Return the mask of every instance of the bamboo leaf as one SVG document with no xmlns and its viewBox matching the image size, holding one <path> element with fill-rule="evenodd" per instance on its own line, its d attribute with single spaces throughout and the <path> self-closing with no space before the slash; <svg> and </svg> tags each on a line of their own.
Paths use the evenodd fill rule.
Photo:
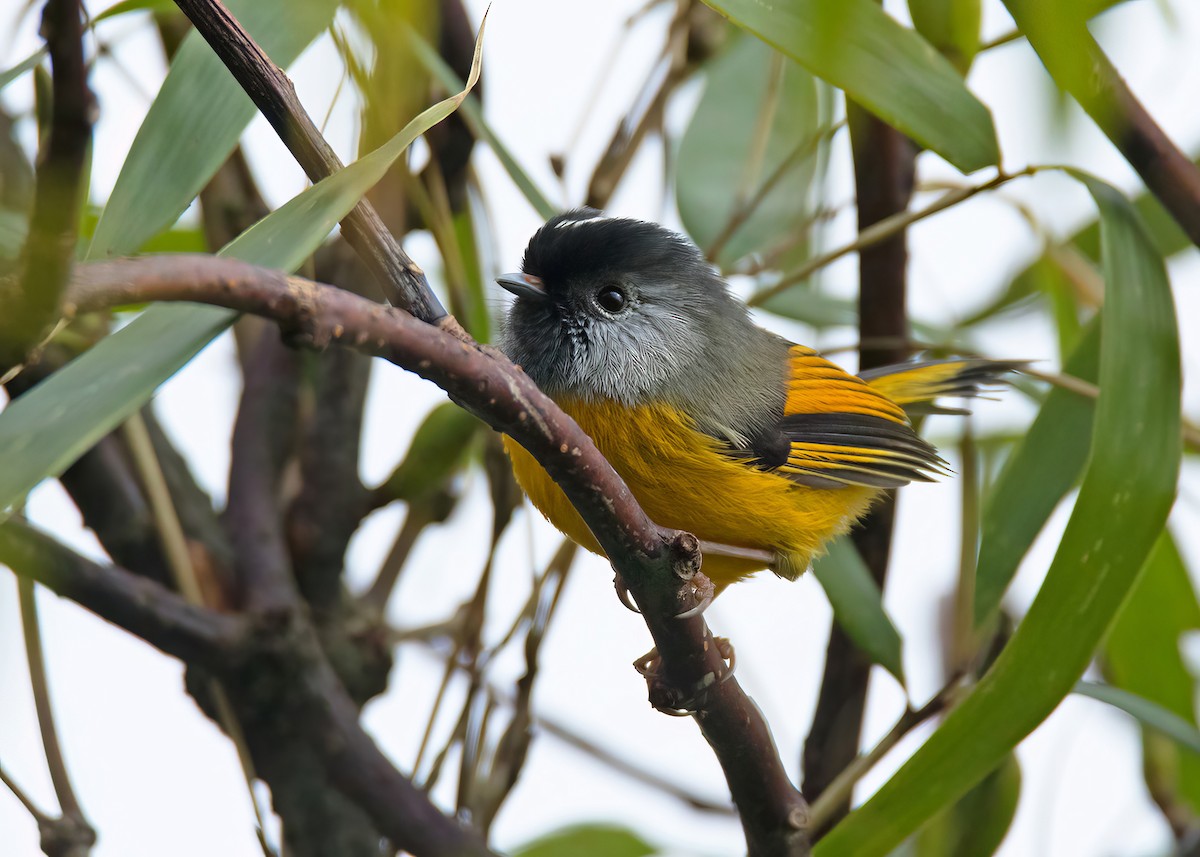
<svg viewBox="0 0 1200 857">
<path fill-rule="evenodd" d="M 1131 205 L 1114 189 L 1088 176 L 1077 175 L 1089 188 L 1101 212 L 1104 268 L 1107 291 L 1101 343 L 1100 396 L 1096 407 L 1091 454 L 1074 510 L 1045 581 L 1022 623 L 983 679 L 946 718 L 941 726 L 878 792 L 816 845 L 815 857 L 860 856 L 886 855 L 934 814 L 964 794 L 1049 715 L 1080 678 L 1149 555 L 1173 503 L 1181 456 L 1179 340 L 1170 288 L 1163 263 Z"/>
<path fill-rule="evenodd" d="M 109 336 L 0 412 L 0 457 L 7 465 L 0 473 L 0 521 L 5 518 L 12 505 L 44 478 L 58 475 L 91 446 L 145 403 L 156 389 L 237 318 L 237 312 L 193 303 L 152 306 L 133 322 Z M 383 146 L 302 193 L 240 235 L 218 254 L 288 271 L 296 269 L 416 138 L 455 110 L 466 94 L 465 90 L 425 110 Z M 477 82 L 482 42 L 481 29 L 468 88 Z"/>
<path fill-rule="evenodd" d="M 1167 736 L 1194 753 L 1200 754 L 1200 730 L 1174 712 L 1144 697 L 1113 686 L 1090 682 L 1079 682 L 1074 689 L 1077 694 L 1101 701 L 1120 709 L 1135 718 L 1145 726 Z"/>
<path fill-rule="evenodd" d="M 1095 402 L 1072 391 L 1056 388 L 1050 392 L 1025 436 L 1018 442 L 986 497 L 981 527 L 979 558 L 977 565 L 974 614 L 977 627 L 984 625 L 997 609 L 1021 561 L 1057 505 L 1075 485 L 1085 465 L 1089 447 L 1086 440 L 1091 434 Z M 1065 373 L 1093 383 L 1098 379 L 1101 323 L 1094 320 L 1065 366 Z"/>
<path fill-rule="evenodd" d="M 474 135 L 488 144 L 514 183 L 541 217 L 548 220 L 560 211 L 560 207 L 551 202 L 519 163 L 485 120 L 477 97 L 471 96 L 466 99 L 461 108 L 462 116 Z M 462 82 L 433 47 L 428 44 L 415 30 L 409 29 L 407 33 L 415 56 L 447 92 L 462 90 Z"/>
<path fill-rule="evenodd" d="M 813 563 L 813 571 L 828 597 L 834 612 L 835 619 L 855 644 L 876 663 L 883 667 L 903 685 L 905 681 L 903 669 L 901 637 L 883 607 L 882 594 L 851 539 L 842 536 L 830 545 L 827 554 Z"/>
<path fill-rule="evenodd" d="M 963 74 L 967 73 L 980 46 L 980 34 L 982 19 L 982 0 L 908 0 L 908 5 L 915 29 Z"/>
<path fill-rule="evenodd" d="M 584 824 L 553 832 L 517 850 L 513 857 L 647 857 L 660 852 L 628 829 L 610 825 L 596 824 Z"/>
<path fill-rule="evenodd" d="M 746 220 L 724 240 L 715 260 L 726 266 L 798 232 L 810 216 L 811 205 L 806 205 L 815 171 L 819 115 L 817 83 L 809 73 L 756 38 L 742 36 L 706 66 L 705 90 L 679 144 L 676 195 L 682 224 L 696 243 L 707 252 L 725 232 L 731 219 L 778 170 L 778 179 Z"/>
<path fill-rule="evenodd" d="M 956 69 L 920 36 L 896 22 L 874 0 L 798 0 L 784 5 L 763 0 L 705 0 L 708 5 L 790 57 L 813 74 L 841 89 L 852 99 L 966 173 L 999 162 L 999 150 L 990 111 L 970 93 Z"/>
<path fill-rule="evenodd" d="M 176 220 L 234 149 L 240 135 L 255 114 L 254 105 L 199 33 L 193 31 L 182 44 L 160 89 L 137 134 L 98 223 L 88 255 L 91 259 L 135 253 L 145 242 Z M 328 26 L 338 5 L 338 0 L 231 0 L 226 5 L 277 65 L 286 67 Z"/>
<path fill-rule="evenodd" d="M 1105 641 L 1103 671 L 1110 685 L 1141 697 L 1185 720 L 1193 732 L 1196 727 L 1195 680 L 1184 661 L 1180 643 L 1184 635 L 1200 629 L 1200 605 L 1190 577 L 1170 532 L 1164 532 L 1134 589 Z M 1167 792 L 1184 798 L 1195 812 L 1200 811 L 1200 755 L 1183 751 L 1151 732 L 1144 733 L 1146 778 L 1155 793 Z"/>
</svg>

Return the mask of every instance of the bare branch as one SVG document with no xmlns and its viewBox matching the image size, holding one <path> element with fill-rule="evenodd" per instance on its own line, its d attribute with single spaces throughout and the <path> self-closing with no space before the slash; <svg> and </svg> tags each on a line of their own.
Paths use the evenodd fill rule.
<svg viewBox="0 0 1200 857">
<path fill-rule="evenodd" d="M 652 702 L 665 709 L 687 703 L 723 768 L 742 819 L 751 854 L 807 854 L 806 805 L 788 779 L 762 715 L 732 677 L 717 681 L 729 672 L 718 645 L 700 614 L 686 614 L 712 585 L 699 574 L 699 542 L 692 536 L 659 528 L 648 519 L 629 490 L 582 430 L 522 373 L 498 353 L 463 341 L 396 308 L 378 305 L 347 292 L 234 261 L 200 256 L 175 256 L 93 263 L 77 267 L 70 294 L 72 309 L 87 310 L 115 304 L 153 300 L 187 300 L 208 302 L 273 318 L 289 336 L 317 347 L 341 343 L 385 358 L 438 384 L 475 414 L 524 445 L 559 484 L 591 528 L 641 608 L 661 656 L 662 667 L 651 686 Z"/>
<path fill-rule="evenodd" d="M 60 545 L 49 536 L 16 519 L 11 519 L 0 526 L 0 560 L 20 576 L 35 580 L 60 595 L 75 601 L 105 619 L 140 637 L 164 652 L 187 662 L 210 665 L 222 663 L 236 651 L 248 630 L 247 624 L 241 619 L 190 605 L 182 598 L 161 585 L 116 566 L 102 566 Z"/>
<path fill-rule="evenodd" d="M 176 0 L 177 4 L 224 63 L 275 130 L 314 183 L 341 169 L 343 165 L 302 106 L 288 77 L 267 55 L 219 0 Z M 435 321 L 445 316 L 445 310 L 430 289 L 423 271 L 406 253 L 368 202 L 362 200 L 341 223 L 347 241 L 357 250 L 391 301 L 424 321 Z"/>
</svg>

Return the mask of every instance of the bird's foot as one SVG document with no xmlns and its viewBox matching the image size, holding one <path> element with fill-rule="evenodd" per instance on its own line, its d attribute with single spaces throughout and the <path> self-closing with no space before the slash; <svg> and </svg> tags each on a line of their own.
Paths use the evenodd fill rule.
<svg viewBox="0 0 1200 857">
<path fill-rule="evenodd" d="M 708 673 L 690 687 L 680 687 L 669 682 L 663 674 L 661 658 L 656 648 L 651 650 L 633 662 L 633 666 L 647 681 L 650 703 L 659 711 L 672 716 L 689 716 L 701 708 L 710 689 L 723 683 L 733 676 L 736 668 L 736 652 L 728 639 L 721 637 L 709 637 L 704 646 L 715 645 L 724 665 L 720 670 Z"/>
<path fill-rule="evenodd" d="M 631 611 L 640 615 L 641 611 L 634 602 L 628 587 L 619 572 L 615 572 L 613 583 L 620 602 Z"/>
</svg>

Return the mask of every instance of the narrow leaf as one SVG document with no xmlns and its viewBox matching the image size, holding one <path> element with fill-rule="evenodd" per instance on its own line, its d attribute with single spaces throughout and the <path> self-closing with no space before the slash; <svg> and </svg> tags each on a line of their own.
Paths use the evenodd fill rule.
<svg viewBox="0 0 1200 857">
<path fill-rule="evenodd" d="M 956 69 L 920 36 L 896 22 L 874 0 L 797 0 L 784 4 L 760 0 L 706 0 L 707 4 L 789 56 L 818 77 L 843 90 L 849 97 L 966 173 L 999 162 L 999 151 L 994 126 L 988 109 L 970 93 Z"/>
<path fill-rule="evenodd" d="M 137 134 L 98 223 L 88 255 L 91 259 L 135 253 L 144 243 L 178 218 L 233 150 L 256 111 L 252 102 L 198 32 L 192 32 L 183 42 L 160 89 Z M 328 26 L 338 5 L 337 0 L 229 0 L 226 5 L 276 64 L 286 67 Z"/>
<path fill-rule="evenodd" d="M 598 824 L 586 824 L 568 828 L 551 833 L 515 851 L 513 857 L 646 857 L 658 853 L 658 850 L 627 829 L 610 825 Z"/>
<path fill-rule="evenodd" d="M 876 663 L 883 667 L 903 685 L 905 681 L 903 669 L 901 637 L 883 607 L 882 594 L 851 539 L 842 536 L 831 544 L 826 555 L 814 562 L 813 571 L 828 597 L 834 612 L 835 619 L 855 644 Z"/>
<path fill-rule="evenodd" d="M 551 202 L 519 163 L 485 120 L 478 98 L 472 95 L 465 100 L 460 109 L 464 120 L 475 136 L 488 144 L 514 183 L 537 213 L 546 220 L 560 212 L 560 207 Z M 463 89 L 462 81 L 432 46 L 425 41 L 418 32 L 410 28 L 407 32 L 414 55 L 448 93 Z"/>
<path fill-rule="evenodd" d="M 810 189 L 815 172 L 819 114 L 817 83 L 807 71 L 754 37 L 743 36 L 706 65 L 704 93 L 679 144 L 676 195 L 681 219 L 687 232 L 700 247 L 708 251 L 720 236 L 725 240 L 715 258 L 725 267 L 752 253 L 762 251 L 802 229 L 811 214 Z M 746 220 L 726 236 L 729 221 L 777 171 L 780 175 Z"/>
<path fill-rule="evenodd" d="M 1101 211 L 1104 268 L 1107 291 L 1101 343 L 1100 394 L 1096 409 L 1091 454 L 1075 508 L 1045 581 L 1029 611 L 989 671 L 928 740 L 878 792 L 816 845 L 815 857 L 886 855 L 935 813 L 965 793 L 1047 717 L 1081 677 L 1101 639 L 1133 585 L 1164 524 L 1174 498 L 1181 454 L 1179 341 L 1170 288 L 1163 263 L 1131 205 L 1117 191 L 1090 177 L 1081 175 Z"/>
<path fill-rule="evenodd" d="M 0 412 L 0 457 L 7 465 L 0 472 L 0 521 L 15 502 L 44 478 L 58 475 L 85 451 L 145 403 L 159 385 L 170 377 L 237 318 L 237 312 L 198 304 L 164 304 L 151 307 L 130 324 L 106 338 Z M 466 89 L 424 111 L 383 146 L 289 201 L 238 237 L 218 254 L 273 268 L 293 271 L 315 250 L 334 227 L 416 138 L 454 111 L 466 94 Z M 481 28 L 468 88 L 478 80 L 483 32 Z"/>
<path fill-rule="evenodd" d="M 49 51 L 43 46 L 24 60 L 16 65 L 0 73 L 0 89 L 4 88 L 17 79 L 37 66 Z"/>
<path fill-rule="evenodd" d="M 1183 636 L 1200 629 L 1200 605 L 1188 571 L 1169 531 L 1162 535 L 1135 588 L 1106 638 L 1102 666 L 1108 683 L 1157 704 L 1196 727 L 1195 680 L 1184 660 L 1180 645 Z M 1193 812 L 1200 812 L 1200 756 L 1177 747 L 1151 731 L 1144 734 L 1144 766 L 1147 782 L 1154 794 L 1172 794 L 1187 802 Z"/>
<path fill-rule="evenodd" d="M 1200 753 L 1200 729 L 1174 712 L 1144 697 L 1113 686 L 1090 682 L 1079 682 L 1074 689 L 1077 694 L 1101 701 L 1120 709 L 1138 720 L 1145 726 L 1162 733 L 1194 753 Z"/>
<path fill-rule="evenodd" d="M 986 498 L 982 521 L 974 607 L 976 627 L 982 626 L 995 613 L 1021 561 L 1053 511 L 1078 480 L 1087 459 L 1095 402 L 1077 393 L 1056 387 L 1050 392 L 1025 436 L 1018 442 Z M 1065 366 L 1065 373 L 1095 383 L 1099 369 L 1100 323 L 1095 319 Z"/>
</svg>

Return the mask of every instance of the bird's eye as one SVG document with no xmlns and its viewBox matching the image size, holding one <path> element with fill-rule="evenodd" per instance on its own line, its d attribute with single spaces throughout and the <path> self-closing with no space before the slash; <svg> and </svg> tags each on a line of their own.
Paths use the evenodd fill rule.
<svg viewBox="0 0 1200 857">
<path fill-rule="evenodd" d="M 627 300 L 626 294 L 619 288 L 613 286 L 609 286 L 600 290 L 596 296 L 596 302 L 604 311 L 615 314 L 620 311 L 626 306 Z"/>
</svg>

